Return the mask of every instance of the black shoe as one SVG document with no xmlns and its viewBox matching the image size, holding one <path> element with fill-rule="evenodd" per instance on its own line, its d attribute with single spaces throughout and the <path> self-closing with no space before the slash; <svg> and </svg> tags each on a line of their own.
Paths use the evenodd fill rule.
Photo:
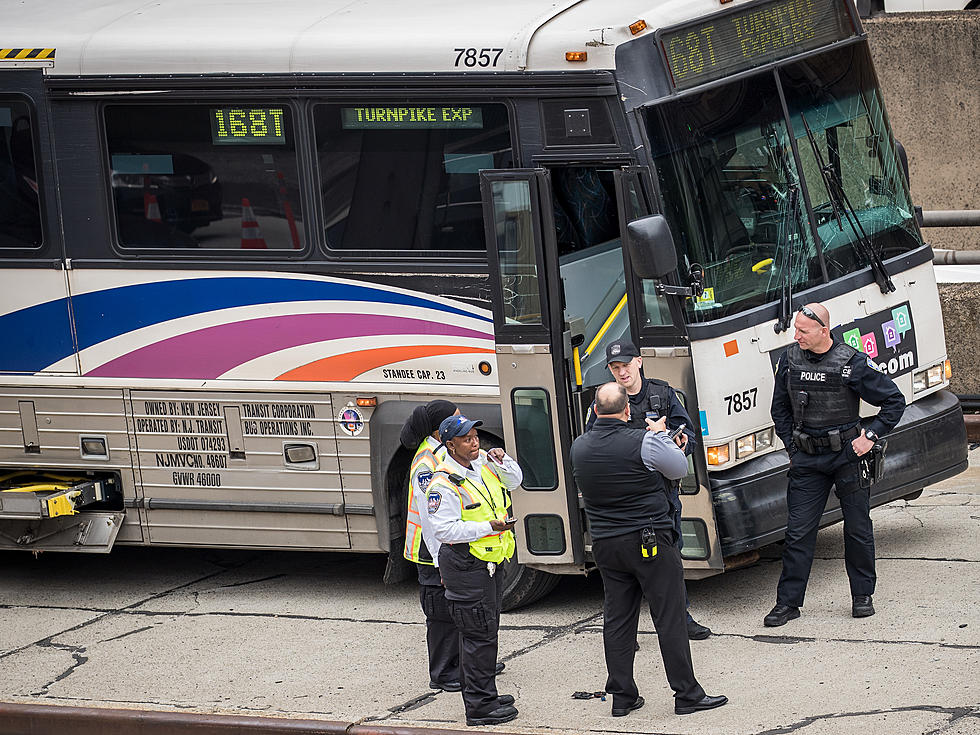
<svg viewBox="0 0 980 735">
<path fill-rule="evenodd" d="M 799 608 L 778 604 L 764 617 L 764 625 L 767 627 L 776 627 L 784 625 L 790 620 L 795 619 L 800 617 L 800 613 Z"/>
<path fill-rule="evenodd" d="M 685 705 L 675 704 L 675 714 L 682 715 L 689 714 L 700 711 L 716 708 L 727 704 L 728 699 L 725 695 L 713 696 L 705 695 L 700 701 L 690 705 Z"/>
<path fill-rule="evenodd" d="M 431 689 L 447 691 L 448 692 L 461 692 L 462 686 L 460 681 L 452 681 L 440 683 L 431 680 L 429 685 Z"/>
<path fill-rule="evenodd" d="M 499 675 L 505 668 L 505 663 L 498 661 L 495 666 L 494 674 Z"/>
<path fill-rule="evenodd" d="M 708 627 L 701 625 L 692 619 L 687 620 L 687 635 L 689 640 L 703 640 L 708 638 L 712 632 Z"/>
<path fill-rule="evenodd" d="M 636 700 L 630 705 L 626 707 L 613 707 L 611 713 L 613 717 L 620 717 L 628 715 L 631 712 L 637 710 L 643 706 L 645 702 L 644 698 L 641 696 L 637 696 Z"/>
<path fill-rule="evenodd" d="M 506 694 L 504 695 L 499 695 L 497 701 L 497 706 L 505 706 L 514 705 L 515 699 L 512 695 Z"/>
<path fill-rule="evenodd" d="M 857 618 L 868 617 L 875 614 L 875 610 L 872 603 L 872 595 L 856 595 L 852 597 L 852 617 Z"/>
<path fill-rule="evenodd" d="M 510 705 L 506 705 L 497 707 L 485 716 L 473 717 L 467 716 L 466 720 L 467 726 L 480 726 L 500 724 L 512 721 L 518 716 L 518 710 L 514 707 Z"/>
</svg>

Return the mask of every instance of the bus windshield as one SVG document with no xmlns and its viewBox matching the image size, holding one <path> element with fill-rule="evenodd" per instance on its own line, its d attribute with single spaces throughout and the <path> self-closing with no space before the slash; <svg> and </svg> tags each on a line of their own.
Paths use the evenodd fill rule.
<svg viewBox="0 0 980 735">
<path fill-rule="evenodd" d="M 922 245 L 908 193 L 865 45 L 857 44 L 827 52 L 780 68 L 652 107 L 647 112 L 647 124 L 665 204 L 678 250 L 681 275 L 695 262 L 704 268 L 706 289 L 702 297 L 684 302 L 688 321 L 700 322 L 716 319 L 776 300 L 789 281 L 796 292 L 868 267 L 871 249 L 886 259 Z"/>
</svg>

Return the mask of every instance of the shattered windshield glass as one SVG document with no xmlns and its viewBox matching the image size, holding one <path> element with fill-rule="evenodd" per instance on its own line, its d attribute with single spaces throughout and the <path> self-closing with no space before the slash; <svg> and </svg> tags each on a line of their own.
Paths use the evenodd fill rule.
<svg viewBox="0 0 980 735">
<path fill-rule="evenodd" d="M 900 168 L 864 44 L 837 49 L 788 66 L 777 73 L 766 72 L 705 91 L 681 97 L 646 110 L 648 130 L 667 215 L 678 250 L 680 277 L 685 283 L 692 264 L 703 266 L 705 291 L 700 298 L 684 300 L 688 321 L 709 321 L 775 301 L 785 288 L 796 292 L 867 267 L 872 256 L 858 241 L 863 236 L 884 259 L 921 246 L 905 181 Z M 845 195 L 830 197 L 823 176 L 835 177 Z M 781 85 L 791 117 L 787 120 L 777 84 Z M 814 147 L 827 168 L 822 173 Z M 803 124 L 804 118 L 812 131 L 812 143 Z"/>
</svg>

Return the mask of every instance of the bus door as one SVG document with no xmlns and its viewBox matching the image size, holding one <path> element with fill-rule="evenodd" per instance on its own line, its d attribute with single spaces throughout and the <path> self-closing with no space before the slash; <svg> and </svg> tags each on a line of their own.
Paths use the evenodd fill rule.
<svg viewBox="0 0 980 735">
<path fill-rule="evenodd" d="M 544 168 L 480 172 L 490 270 L 499 386 L 506 446 L 521 464 L 524 475 L 523 485 L 514 492 L 514 504 L 519 516 L 518 558 L 522 563 L 536 565 L 581 564 L 586 556 L 578 495 L 571 478 L 568 450 L 573 438 L 568 360 L 572 351 L 570 335 L 564 324 L 562 287 L 558 274 L 550 175 Z"/>
<path fill-rule="evenodd" d="M 705 427 L 698 408 L 694 368 L 684 327 L 684 320 L 679 297 L 659 293 L 657 281 L 637 278 L 631 271 L 627 258 L 626 266 L 630 317 L 642 357 L 644 376 L 668 381 L 692 420 L 696 435 L 701 436 Z M 689 473 L 681 482 L 683 557 L 686 577 L 693 578 L 708 576 L 725 568 L 714 510 L 703 447 L 698 447 L 689 457 Z M 617 198 L 620 204 L 620 226 L 624 234 L 628 232 L 626 223 L 648 215 L 653 211 L 653 188 L 649 170 L 644 167 L 626 167 L 616 172 Z"/>
</svg>

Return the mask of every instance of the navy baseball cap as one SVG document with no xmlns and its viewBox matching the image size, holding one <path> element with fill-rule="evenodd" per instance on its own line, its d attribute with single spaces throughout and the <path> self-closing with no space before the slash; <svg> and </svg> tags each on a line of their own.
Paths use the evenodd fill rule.
<svg viewBox="0 0 980 735">
<path fill-rule="evenodd" d="M 606 348 L 606 361 L 607 365 L 612 362 L 628 362 L 632 359 L 641 356 L 635 345 L 630 340 L 618 340 L 608 344 Z"/>
<path fill-rule="evenodd" d="M 483 422 L 479 420 L 470 420 L 460 414 L 459 416 L 449 416 L 440 423 L 439 430 L 440 441 L 444 443 L 451 439 L 468 434 L 475 427 L 482 426 Z"/>
</svg>

